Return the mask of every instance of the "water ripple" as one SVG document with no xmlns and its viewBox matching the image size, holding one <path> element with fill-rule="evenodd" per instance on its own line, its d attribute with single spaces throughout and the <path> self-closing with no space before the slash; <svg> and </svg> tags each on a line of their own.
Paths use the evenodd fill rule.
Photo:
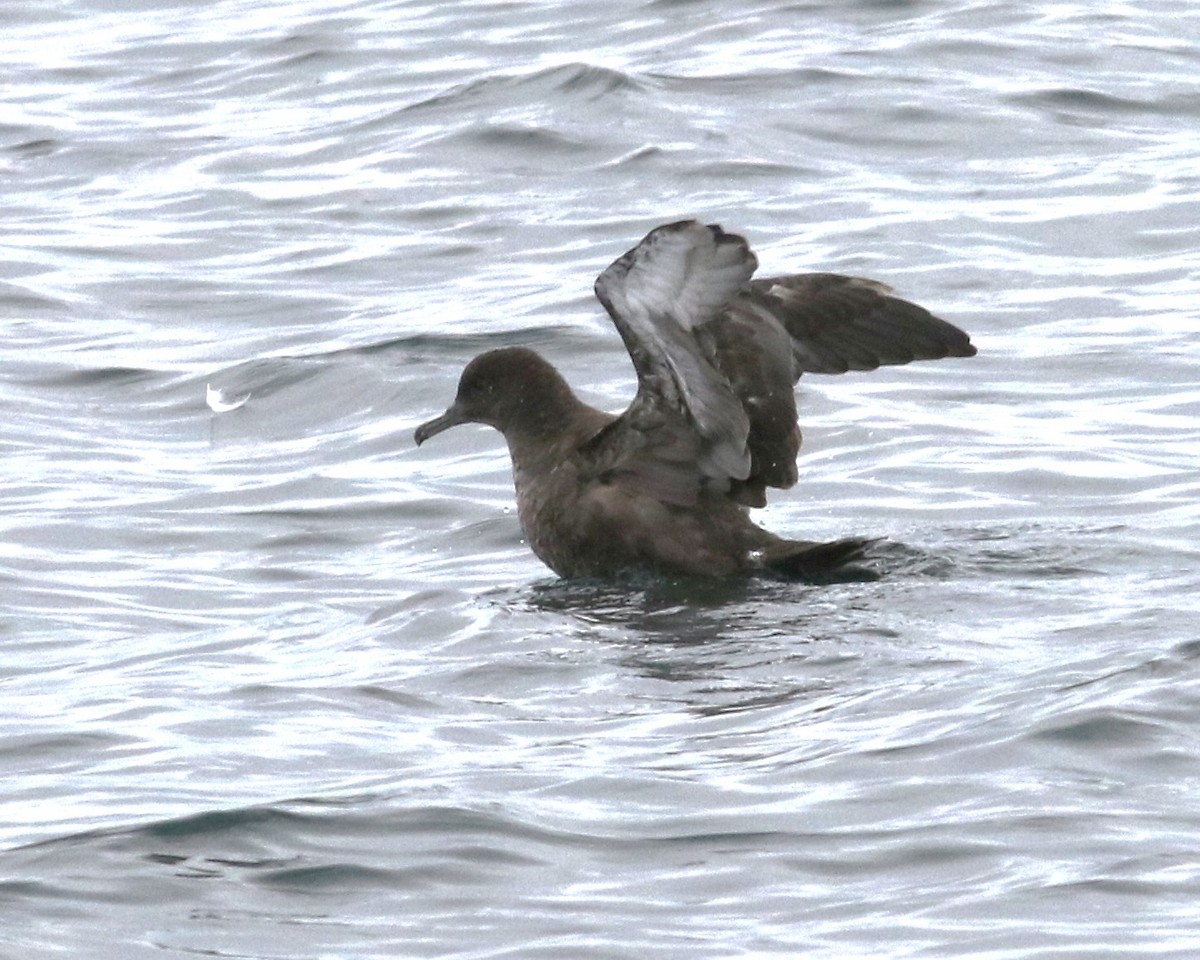
<svg viewBox="0 0 1200 960">
<path fill-rule="evenodd" d="M 6 12 L 7 109 L 0 135 L 7 212 L 0 230 L 1 365 L 0 578 L 5 735 L 0 741 L 0 881 L 5 945 L 15 954 L 248 956 L 379 955 L 620 957 L 707 950 L 770 957 L 1195 956 L 1197 620 L 1200 586 L 1196 65 L 1182 4 L 1023 7 L 997 2 L 798 4 L 759 0 L 715 18 L 710 4 L 664 0 L 609 6 L 321 1 L 101 7 L 90 0 Z M 801 382 L 802 482 L 762 513 L 768 528 L 802 537 L 878 536 L 879 583 L 833 585 L 556 582 L 522 543 L 503 442 L 486 428 L 458 430 L 417 451 L 411 430 L 449 401 L 462 363 L 491 347 L 525 343 L 547 354 L 592 403 L 620 410 L 635 385 L 622 344 L 590 292 L 595 275 L 655 223 L 692 214 L 747 233 L 767 273 L 823 269 L 878 278 L 972 332 L 978 358 Z"/>
</svg>

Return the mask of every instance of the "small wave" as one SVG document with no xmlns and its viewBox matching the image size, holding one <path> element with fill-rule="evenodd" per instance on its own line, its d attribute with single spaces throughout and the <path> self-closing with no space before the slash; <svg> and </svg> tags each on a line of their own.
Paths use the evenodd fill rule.
<svg viewBox="0 0 1200 960">
<path fill-rule="evenodd" d="M 1165 95 L 1156 99 L 1145 99 L 1120 96 L 1088 88 L 1059 87 L 1020 93 L 1007 97 L 1008 102 L 1018 106 L 1027 106 L 1065 113 L 1096 113 L 1108 115 L 1155 115 L 1175 118 L 1200 115 L 1200 106 L 1195 97 Z"/>
<path fill-rule="evenodd" d="M 249 361 L 218 372 L 206 384 L 206 398 L 210 407 L 217 413 L 242 407 L 251 397 L 261 398 L 306 381 L 320 373 L 320 362 L 314 358 L 304 357 L 280 357 Z"/>
<path fill-rule="evenodd" d="M 474 103 L 504 105 L 527 98 L 527 94 L 537 94 L 535 100 L 542 101 L 547 90 L 594 99 L 615 93 L 641 90 L 644 84 L 622 71 L 585 63 L 567 63 L 522 74 L 498 73 L 468 81 L 402 108 L 402 112 L 421 111 L 435 108 L 468 106 Z"/>
<path fill-rule="evenodd" d="M 1120 747 L 1135 748 L 1151 748 L 1160 741 L 1163 730 L 1159 724 L 1115 709 L 1088 710 L 1082 715 L 1072 714 L 1034 732 L 1032 736 L 1036 739 L 1070 746 L 1108 748 Z"/>
<path fill-rule="evenodd" d="M 49 137 L 40 137 L 3 147 L 3 152 L 25 157 L 39 157 L 46 156 L 58 150 L 63 142 L 57 138 Z"/>
<path fill-rule="evenodd" d="M 258 882 L 264 886 L 316 892 L 329 888 L 340 890 L 357 887 L 373 887 L 383 885 L 394 885 L 403 878 L 405 872 L 371 867 L 350 863 L 293 866 L 267 871 L 259 875 Z"/>
<path fill-rule="evenodd" d="M 603 95 L 619 91 L 636 91 L 643 88 L 643 84 L 624 72 L 600 66 L 583 63 L 572 63 L 550 68 L 533 76 L 552 81 L 559 89 L 569 92 L 584 92 L 594 95 Z"/>
<path fill-rule="evenodd" d="M 164 375 L 159 371 L 133 367 L 113 366 L 109 367 L 69 369 L 43 375 L 39 379 L 39 383 L 45 386 L 69 388 L 76 387 L 107 387 L 149 383 L 163 379 Z"/>
<path fill-rule="evenodd" d="M 586 152 L 590 148 L 580 141 L 548 129 L 536 126 L 510 123 L 490 123 L 485 125 L 464 130 L 452 135 L 453 138 L 469 141 L 468 145 L 488 149 L 517 149 L 533 151 Z"/>
<path fill-rule="evenodd" d="M 750 93 L 761 96 L 765 89 L 780 86 L 790 89 L 838 86 L 870 82 L 868 75 L 851 71 L 817 67 L 753 70 L 741 73 L 703 75 L 699 76 L 663 72 L 647 73 L 647 79 L 658 86 L 675 92 L 698 93 L 727 93 L 741 96 Z"/>
<path fill-rule="evenodd" d="M 60 312 L 68 309 L 67 302 L 58 298 L 50 297 L 10 283 L 0 283 L 0 309 L 4 309 L 9 316 L 33 313 Z"/>
</svg>

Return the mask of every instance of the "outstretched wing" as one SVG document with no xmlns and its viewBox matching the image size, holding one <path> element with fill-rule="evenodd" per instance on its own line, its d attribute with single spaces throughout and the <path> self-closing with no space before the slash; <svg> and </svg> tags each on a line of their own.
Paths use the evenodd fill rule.
<svg viewBox="0 0 1200 960">
<path fill-rule="evenodd" d="M 784 328 L 791 338 L 797 379 L 801 373 L 839 374 L 849 371 L 869 371 L 883 365 L 905 364 L 913 361 L 973 356 L 977 352 L 964 331 L 940 319 L 916 304 L 891 296 L 891 287 L 873 280 L 822 273 L 755 279 L 731 306 L 731 313 L 745 311 L 768 314 Z"/>
<path fill-rule="evenodd" d="M 598 474 L 675 504 L 693 504 L 703 490 L 724 494 L 751 507 L 765 504 L 765 487 L 790 487 L 797 479 L 795 460 L 801 443 L 793 386 L 803 373 L 837 373 L 976 353 L 966 334 L 914 304 L 891 296 L 887 286 L 873 281 L 830 274 L 811 274 L 751 280 L 757 261 L 743 238 L 691 220 L 661 226 L 600 274 L 595 289 L 627 346 L 638 376 L 638 393 L 628 410 L 594 437 L 583 452 Z"/>
<path fill-rule="evenodd" d="M 720 315 L 746 286 L 758 263 L 742 238 L 692 220 L 659 226 L 600 275 L 594 288 L 626 344 L 638 377 L 638 393 L 627 411 L 593 440 L 587 452 L 599 474 L 630 482 L 670 503 L 694 503 L 703 487 L 721 492 L 750 474 L 751 460 L 747 444 L 750 428 L 747 413 L 699 332 Z"/>
<path fill-rule="evenodd" d="M 803 373 L 837 374 L 923 360 L 973 356 L 977 352 L 966 333 L 917 305 L 890 295 L 890 287 L 872 280 L 822 273 L 754 279 L 705 331 L 713 340 L 716 360 L 751 419 L 748 441 L 752 461 L 750 474 L 732 491 L 739 501 L 756 507 L 765 503 L 765 487 L 789 488 L 797 479 L 795 463 L 802 439 L 796 421 L 794 384 Z"/>
</svg>

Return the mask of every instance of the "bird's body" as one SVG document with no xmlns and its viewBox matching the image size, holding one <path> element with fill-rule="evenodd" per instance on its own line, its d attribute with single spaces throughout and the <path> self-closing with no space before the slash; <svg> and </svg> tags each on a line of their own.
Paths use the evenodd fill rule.
<svg viewBox="0 0 1200 960">
<path fill-rule="evenodd" d="M 560 576 L 609 578 L 639 571 L 718 578 L 762 572 L 811 580 L 837 579 L 865 573 L 852 565 L 868 541 L 857 539 L 820 543 L 782 539 L 751 521 L 746 507 L 764 505 L 766 487 L 790 487 L 796 480 L 795 458 L 800 444 L 793 388 L 802 372 L 835 372 L 975 353 L 965 333 L 912 304 L 887 296 L 885 286 L 824 273 L 751 281 L 757 262 L 742 238 L 690 220 L 659 227 L 601 274 L 595 289 L 625 341 L 638 375 L 638 393 L 628 410 L 616 417 L 581 402 L 555 368 L 532 350 L 512 346 L 475 357 L 463 372 L 454 404 L 441 416 L 417 428 L 417 443 L 460 422 L 481 422 L 501 430 L 510 450 L 520 519 L 534 553 Z"/>
</svg>

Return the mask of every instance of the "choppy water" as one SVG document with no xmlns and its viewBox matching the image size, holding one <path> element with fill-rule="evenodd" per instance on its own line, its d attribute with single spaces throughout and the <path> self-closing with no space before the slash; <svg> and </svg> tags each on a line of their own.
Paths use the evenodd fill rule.
<svg viewBox="0 0 1200 960">
<path fill-rule="evenodd" d="M 1190 958 L 1200 954 L 1200 345 L 1200 21 L 1192 3 L 826 2 L 409 3 L 253 2 L 123 4 L 65 0 L 5 8 L 0 35 L 6 77 L 0 126 L 0 402 L 0 957 L 433 957 Z M 770 584 L 621 590 L 558 584 L 522 546 L 499 436 L 462 428 L 416 451 L 410 429 L 447 403 L 462 363 L 486 346 L 520 342 L 544 350 L 591 401 L 619 409 L 632 388 L 628 360 L 589 292 L 595 273 L 657 223 L 692 214 L 748 234 L 767 271 L 823 269 L 876 276 L 973 333 L 978 358 L 803 382 L 803 483 L 763 512 L 764 525 L 795 536 L 888 535 L 900 544 L 884 581 L 822 588 Z M 235 406 L 214 414 L 205 391 Z"/>
</svg>

